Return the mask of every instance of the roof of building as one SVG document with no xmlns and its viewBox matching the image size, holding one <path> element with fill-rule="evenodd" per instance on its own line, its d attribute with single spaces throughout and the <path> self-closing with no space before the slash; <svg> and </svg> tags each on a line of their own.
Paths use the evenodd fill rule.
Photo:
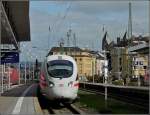
<svg viewBox="0 0 150 115">
<path fill-rule="evenodd" d="M 142 43 L 144 44 L 139 44 L 128 48 L 128 51 L 131 52 L 137 52 L 143 54 L 149 54 L 149 47 L 148 43 Z"/>
<path fill-rule="evenodd" d="M 87 52 L 91 55 L 97 56 L 95 57 L 97 58 L 103 59 L 104 58 L 103 54 L 99 53 L 98 51 L 94 51 L 87 49 L 82 49 L 78 47 L 63 47 L 63 49 L 62 49 L 59 47 L 52 47 L 49 53 L 47 54 L 52 54 L 52 52 L 60 52 L 62 50 L 65 52 L 71 51 L 72 52 L 76 51 L 79 52 Z"/>
<path fill-rule="evenodd" d="M 133 36 L 129 39 L 128 40 L 124 34 L 124 37 L 121 39 L 119 36 L 117 39 L 117 43 L 112 42 L 110 43 L 108 48 L 111 49 L 113 47 L 130 47 L 128 46 L 132 47 L 130 46 L 135 46 L 139 44 L 148 43 L 150 38 L 150 37 L 146 36 L 140 36 L 142 35 L 138 36 Z"/>
<path fill-rule="evenodd" d="M 64 52 L 66 52 L 70 50 L 71 51 L 81 51 L 83 50 L 78 47 L 62 47 L 64 48 L 58 47 L 52 47 L 50 51 L 51 52 L 57 52 L 63 49 Z"/>
</svg>

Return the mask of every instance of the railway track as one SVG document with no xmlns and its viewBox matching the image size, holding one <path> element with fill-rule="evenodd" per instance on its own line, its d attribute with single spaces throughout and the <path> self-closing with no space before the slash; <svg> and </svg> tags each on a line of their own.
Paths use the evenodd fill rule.
<svg viewBox="0 0 150 115">
<path fill-rule="evenodd" d="M 42 110 L 44 115 L 55 114 L 86 114 L 84 112 L 74 105 L 72 104 L 68 104 L 62 103 L 52 102 L 48 100 L 44 97 L 42 95 L 38 95 L 38 99 Z"/>
<path fill-rule="evenodd" d="M 50 105 L 46 108 L 42 109 L 44 115 L 55 114 L 85 114 L 85 113 L 72 104 L 67 104 L 59 103 L 61 104 L 53 105 L 55 104 L 51 105 Z"/>
<path fill-rule="evenodd" d="M 119 94 L 108 93 L 108 97 L 111 98 L 118 99 L 116 100 L 122 101 L 126 103 L 127 103 L 138 106 L 139 107 L 146 110 L 146 111 L 149 110 L 149 103 L 148 105 L 147 100 L 143 99 L 135 98 L 136 97 L 131 97 Z M 88 89 L 80 88 L 80 90 L 81 90 L 93 93 L 100 95 L 103 95 L 104 97 L 105 93 L 101 92 L 98 90 Z"/>
<path fill-rule="evenodd" d="M 50 113 L 57 114 L 83 114 L 83 112 L 72 104 L 66 104 L 60 103 L 60 105 L 56 107 L 51 107 L 49 108 L 50 110 L 49 109 Z"/>
</svg>

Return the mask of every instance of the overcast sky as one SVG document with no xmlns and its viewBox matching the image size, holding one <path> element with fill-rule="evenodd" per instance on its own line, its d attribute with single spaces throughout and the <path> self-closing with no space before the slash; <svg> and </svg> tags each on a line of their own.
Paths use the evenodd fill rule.
<svg viewBox="0 0 150 115">
<path fill-rule="evenodd" d="M 66 34 L 70 27 L 72 29 L 72 33 L 76 33 L 77 42 L 77 46 L 83 48 L 87 47 L 91 49 L 97 50 L 101 51 L 103 32 L 103 25 L 108 32 L 108 36 L 110 41 L 116 39 L 116 37 L 122 37 L 127 29 L 128 23 L 128 5 L 129 1 L 126 0 L 122 1 L 84 1 L 73 1 L 30 1 L 30 16 L 31 38 L 31 42 L 22 43 L 21 45 L 22 49 L 21 60 L 27 59 L 26 55 L 32 55 L 33 57 L 37 56 L 37 58 L 44 57 L 47 52 L 44 49 L 50 48 L 54 46 L 58 46 L 58 43 L 62 37 L 63 38 L 66 46 L 67 44 L 67 39 Z M 132 12 L 133 32 L 134 35 L 148 35 L 148 1 L 144 1 L 131 1 L 132 5 Z M 72 37 L 70 41 L 70 47 L 73 43 Z M 30 48 L 29 52 L 26 47 Z M 51 29 L 49 30 L 49 25 Z M 31 48 L 36 47 L 38 48 Z"/>
</svg>

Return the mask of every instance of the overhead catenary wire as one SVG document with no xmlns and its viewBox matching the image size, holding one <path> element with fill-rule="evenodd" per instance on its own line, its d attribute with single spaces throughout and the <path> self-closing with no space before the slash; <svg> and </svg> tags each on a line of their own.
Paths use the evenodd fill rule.
<svg viewBox="0 0 150 115">
<path fill-rule="evenodd" d="M 54 36 L 52 37 L 55 38 L 55 36 L 54 31 L 55 33 L 54 28 L 55 28 L 56 30 L 55 25 L 57 25 L 57 21 L 59 20 L 60 12 L 60 10 L 57 15 L 55 20 L 54 21 L 52 25 L 49 24 L 48 29 L 49 33 L 50 33 L 50 32 L 52 33 L 48 34 L 48 50 L 49 48 L 49 41 L 51 41 L 51 36 L 51 34 L 52 34 Z M 52 40 L 55 40 L 53 39 Z"/>
<path fill-rule="evenodd" d="M 71 3 L 72 2 L 68 3 L 68 5 L 65 11 L 64 15 L 60 21 L 60 23 L 58 25 L 59 28 L 58 28 L 60 31 L 60 28 L 66 18 L 71 7 Z"/>
<path fill-rule="evenodd" d="M 56 19 L 56 20 L 51 27 L 51 31 L 53 35 L 53 38 L 57 37 L 55 35 L 56 31 L 58 34 L 61 28 L 61 25 L 63 25 L 63 23 L 66 18 L 69 11 L 71 7 L 71 2 L 69 2 L 63 16 L 58 23 L 58 19 Z M 60 15 L 60 11 L 57 16 L 59 18 L 58 16 Z M 57 40 L 55 41 L 58 41 L 58 37 L 56 38 Z"/>
<path fill-rule="evenodd" d="M 48 39 L 49 39 L 49 37 L 50 37 L 50 40 L 49 41 L 51 41 L 51 36 L 52 38 L 55 38 L 55 34 L 54 34 L 54 28 L 56 24 L 59 19 L 59 16 L 60 16 L 60 10 L 57 15 L 57 13 L 56 19 L 52 25 L 49 25 L 49 33 L 50 33 L 50 36 L 48 36 Z M 51 35 L 51 34 L 53 34 Z M 54 40 L 52 39 L 52 40 Z M 50 32 L 51 32 L 51 33 Z M 52 36 L 53 35 L 53 36 Z"/>
<path fill-rule="evenodd" d="M 58 27 L 59 27 L 57 32 L 59 32 L 61 28 L 61 27 L 63 24 L 66 18 L 71 7 L 71 3 L 69 3 L 67 8 L 66 9 L 66 10 L 63 17 L 62 16 L 62 20 L 60 22 Z M 71 29 L 70 28 L 70 30 L 71 30 Z"/>
</svg>

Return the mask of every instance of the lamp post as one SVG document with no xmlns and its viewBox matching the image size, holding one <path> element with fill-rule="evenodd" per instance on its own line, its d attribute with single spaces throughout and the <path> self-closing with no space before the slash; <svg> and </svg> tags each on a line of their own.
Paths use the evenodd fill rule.
<svg viewBox="0 0 150 115">
<path fill-rule="evenodd" d="M 10 64 L 9 62 L 8 74 L 8 89 L 10 89 L 10 75 L 11 69 L 10 68 Z"/>
<path fill-rule="evenodd" d="M 33 80 L 34 76 L 34 65 L 31 60 L 33 60 L 33 57 L 31 53 L 31 51 L 30 49 L 28 53 L 29 57 L 31 63 L 29 63 L 29 72 L 30 80 Z M 33 75 L 32 73 L 33 71 Z"/>
<path fill-rule="evenodd" d="M 21 72 L 20 64 L 21 66 L 20 60 L 19 63 L 19 83 L 18 83 L 20 86 L 20 82 Z"/>
<path fill-rule="evenodd" d="M 3 93 L 3 89 L 4 85 L 3 83 L 4 71 L 4 66 L 2 64 L 1 68 L 2 66 L 2 71 L 1 84 L 1 93 Z"/>
<path fill-rule="evenodd" d="M 26 83 L 26 61 L 25 64 L 25 79 L 24 77 L 25 81 L 25 85 Z"/>
<path fill-rule="evenodd" d="M 32 81 L 34 77 L 34 64 L 32 62 L 32 70 L 31 74 L 33 71 L 32 77 Z M 30 56 L 33 61 L 33 56 L 32 55 Z"/>
<path fill-rule="evenodd" d="M 106 58 L 106 51 L 104 51 L 104 61 L 105 59 L 104 63 L 105 67 L 104 66 L 104 70 L 105 84 L 105 106 L 107 109 L 107 87 L 108 73 L 108 62 Z"/>
<path fill-rule="evenodd" d="M 104 50 L 102 51 L 104 54 L 104 79 L 105 93 L 105 108 L 107 108 L 107 104 L 108 96 L 107 88 L 108 82 L 107 83 L 108 79 L 108 61 L 106 55 L 107 51 L 108 53 L 109 51 Z"/>
<path fill-rule="evenodd" d="M 27 60 L 28 62 L 27 52 L 25 51 L 26 56 L 23 57 L 25 57 L 24 70 L 24 82 L 26 85 L 27 81 L 27 77 L 26 79 L 27 73 Z M 25 47 L 25 46 L 23 43 L 22 48 L 23 51 Z"/>
</svg>

